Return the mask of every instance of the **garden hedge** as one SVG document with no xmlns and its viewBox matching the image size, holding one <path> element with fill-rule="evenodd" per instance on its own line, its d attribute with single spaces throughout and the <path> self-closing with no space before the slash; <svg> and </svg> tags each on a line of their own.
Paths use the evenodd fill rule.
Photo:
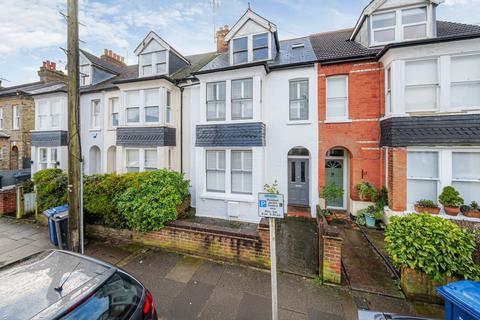
<svg viewBox="0 0 480 320">
<path fill-rule="evenodd" d="M 138 173 L 90 175 L 84 177 L 84 200 L 85 218 L 87 222 L 118 228 L 129 228 L 139 231 L 152 231 L 161 229 L 165 222 L 175 220 L 177 216 L 176 208 L 188 197 L 189 181 L 184 179 L 183 174 L 164 169 L 154 171 Z M 42 212 L 49 208 L 67 203 L 67 175 L 59 169 L 46 169 L 36 173 L 33 177 L 37 188 L 39 209 Z"/>
<path fill-rule="evenodd" d="M 476 280 L 480 278 L 480 266 L 476 265 L 473 259 L 473 255 L 477 245 L 473 233 L 463 229 L 454 223 L 447 219 L 427 214 L 412 214 L 401 217 L 392 217 L 385 231 L 385 248 L 396 267 L 416 269 L 425 272 L 433 281 L 442 281 L 445 277 L 456 276 L 466 279 Z"/>
</svg>

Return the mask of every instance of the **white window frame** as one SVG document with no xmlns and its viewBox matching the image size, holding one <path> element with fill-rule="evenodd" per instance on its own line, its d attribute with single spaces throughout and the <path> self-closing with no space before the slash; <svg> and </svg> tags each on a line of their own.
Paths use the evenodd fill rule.
<svg viewBox="0 0 480 320">
<path fill-rule="evenodd" d="M 138 168 L 138 173 L 139 172 L 141 172 L 141 163 L 142 165 L 141 156 L 141 149 L 137 148 L 125 148 L 125 172 L 137 172 L 137 171 L 129 171 L 128 167 L 129 168 Z M 136 151 L 138 154 L 137 165 L 139 166 L 133 166 L 129 165 L 128 159 L 128 155 L 129 151 Z"/>
<path fill-rule="evenodd" d="M 139 172 L 151 171 L 152 170 L 157 170 L 160 168 L 158 158 L 159 152 L 158 148 L 133 148 L 127 147 L 129 148 L 125 148 L 124 158 L 125 168 L 125 172 L 137 172 L 137 171 L 128 171 L 128 168 L 138 168 L 138 173 Z M 131 151 L 136 151 L 138 154 L 138 166 L 129 166 L 128 159 L 128 152 Z M 154 151 L 155 153 L 155 166 L 151 166 L 147 165 L 146 160 L 146 155 L 147 151 Z"/>
<path fill-rule="evenodd" d="M 417 40 L 424 39 L 429 37 L 431 33 L 431 5 L 419 4 L 418 5 L 410 6 L 396 9 L 392 10 L 379 11 L 379 12 L 371 15 L 369 21 L 369 28 L 370 42 L 372 46 L 377 46 L 384 45 L 390 43 L 403 41 L 412 41 Z M 402 12 L 405 10 L 415 9 L 416 8 L 425 8 L 426 12 L 426 21 L 407 24 L 402 24 Z M 373 17 L 376 15 L 391 13 L 394 12 L 395 14 L 395 18 L 396 22 L 394 26 L 373 29 Z M 404 27 L 412 26 L 426 24 L 426 36 L 421 38 L 408 39 L 406 40 L 404 38 Z M 395 29 L 395 39 L 391 41 L 377 42 L 375 41 L 374 32 L 375 31 L 389 30 L 387 29 Z"/>
<path fill-rule="evenodd" d="M 461 84 L 480 83 L 480 79 L 476 79 L 459 81 L 452 81 L 451 74 L 449 78 L 448 89 L 449 93 L 448 94 L 449 98 L 447 103 L 451 111 L 462 110 L 480 109 L 480 102 L 478 106 L 467 106 L 453 107 L 451 104 L 451 87 L 457 84 Z M 480 59 L 480 51 L 475 53 L 456 55 L 450 55 L 449 58 L 448 65 L 449 63 L 448 68 L 451 69 L 452 61 L 452 59 L 459 58 L 467 57 L 470 56 L 474 56 Z"/>
<path fill-rule="evenodd" d="M 62 99 L 49 99 L 47 100 L 41 100 L 36 104 L 35 109 L 36 107 L 35 114 L 35 126 L 37 130 L 46 130 L 57 129 L 61 127 L 62 117 L 61 118 L 62 112 Z M 58 126 L 54 126 L 52 120 L 54 116 L 58 116 Z M 53 113 L 55 103 L 58 103 L 59 108 L 58 109 L 58 113 Z M 40 111 L 42 105 L 46 105 L 45 109 L 46 113 L 42 115 Z M 44 122 L 44 126 L 41 126 L 42 122 L 42 118 Z"/>
<path fill-rule="evenodd" d="M 325 112 L 325 118 L 327 122 L 339 122 L 348 121 L 349 119 L 349 76 L 347 75 L 337 75 L 333 76 L 330 76 L 326 77 L 325 84 L 325 96 L 326 102 L 325 107 L 326 105 Z M 345 91 L 346 89 L 345 97 L 339 97 L 329 98 L 328 95 L 328 80 L 331 79 L 340 79 L 338 78 L 343 78 L 345 82 Z M 328 117 L 328 110 L 329 100 L 345 100 L 345 116 L 341 117 Z"/>
<path fill-rule="evenodd" d="M 264 32 L 257 33 L 252 35 L 251 38 L 252 45 L 251 46 L 252 50 L 251 57 L 252 57 L 251 61 L 256 61 L 254 62 L 260 61 L 264 61 L 269 59 L 270 53 L 270 49 L 269 32 L 266 31 Z M 265 46 L 255 48 L 253 44 L 253 39 L 255 36 L 264 35 L 262 34 L 266 34 L 267 38 L 267 45 Z M 254 59 L 254 52 L 257 50 L 261 50 L 263 49 L 267 49 L 267 57 L 262 59 Z M 249 53 L 248 56 L 250 55 Z"/>
<path fill-rule="evenodd" d="M 3 160 L 4 159 L 3 155 L 4 149 L 4 147 L 0 147 L 0 160 Z"/>
<path fill-rule="evenodd" d="M 252 195 L 253 192 L 253 185 L 251 186 L 250 187 L 252 191 L 250 192 L 244 192 L 236 191 L 238 192 L 233 191 L 233 172 L 242 174 L 242 186 L 245 187 L 245 180 L 244 182 L 245 175 L 250 175 L 251 177 L 252 185 L 253 183 L 253 152 L 250 148 L 250 150 L 238 149 L 233 149 L 231 150 L 230 151 L 230 174 L 231 178 L 230 189 L 232 194 L 241 194 Z M 233 169 L 233 159 L 232 154 L 235 152 L 241 152 L 241 169 Z M 245 154 L 246 153 L 251 153 L 252 167 L 250 170 L 244 168 Z"/>
<path fill-rule="evenodd" d="M 231 95 L 230 108 L 231 120 L 249 120 L 253 119 L 253 95 L 254 87 L 253 89 L 254 83 L 253 78 L 249 77 L 251 78 L 233 79 L 230 82 L 230 97 Z M 233 108 L 234 102 L 247 102 L 250 101 L 252 106 L 252 112 L 251 116 L 245 116 L 245 111 L 244 104 L 241 105 L 241 116 L 239 117 L 234 117 L 233 114 Z M 239 98 L 234 99 L 233 96 L 233 83 L 237 81 L 240 81 L 241 85 L 241 97 Z M 246 98 L 245 95 L 245 81 L 251 81 L 252 85 L 252 89 L 251 96 L 250 98 Z"/>
<path fill-rule="evenodd" d="M 404 109 L 405 114 L 411 113 L 422 112 L 434 111 L 438 111 L 440 107 L 440 100 L 441 96 L 440 92 L 442 88 L 441 85 L 441 80 L 442 78 L 440 72 L 441 68 L 440 66 L 441 60 L 437 57 L 429 57 L 431 58 L 426 57 L 426 58 L 407 59 L 405 61 L 403 85 Z M 418 62 L 421 61 L 436 61 L 437 79 L 437 83 L 428 83 L 412 85 L 406 85 L 406 71 L 407 67 L 406 65 L 410 62 Z M 431 86 L 435 86 L 436 96 L 436 105 L 434 108 L 416 109 L 418 110 L 407 111 L 406 100 L 406 92 L 407 88 L 422 87 L 429 87 Z"/>
<path fill-rule="evenodd" d="M 4 125 L 3 109 L 4 111 L 3 107 L 0 107 L 0 129 L 3 129 L 4 128 L 3 123 Z"/>
<path fill-rule="evenodd" d="M 144 171 L 150 171 L 157 170 L 159 169 L 158 160 L 158 150 L 155 148 L 144 148 L 142 152 L 139 153 L 143 154 L 143 160 L 142 162 L 143 166 L 141 166 L 141 170 Z M 155 160 L 154 158 L 155 163 L 153 166 L 148 164 L 147 163 L 147 155 L 146 157 L 147 152 L 155 152 Z"/>
<path fill-rule="evenodd" d="M 90 76 L 91 70 L 91 65 L 89 64 L 83 64 L 85 65 L 80 65 L 79 68 L 80 85 L 82 86 L 86 86 L 91 84 L 91 74 Z M 85 69 L 88 70 L 88 73 L 81 72 L 83 68 L 85 72 Z"/>
<path fill-rule="evenodd" d="M 59 160 L 59 151 L 57 147 L 41 147 L 39 148 L 38 149 L 38 157 L 37 155 L 38 163 L 38 170 L 41 170 L 49 168 L 56 168 L 60 165 Z M 42 161 L 41 157 L 42 151 L 43 150 L 47 151 L 46 152 L 46 157 L 47 155 L 46 161 Z M 55 159 L 53 158 L 53 154 L 55 154 Z"/>
<path fill-rule="evenodd" d="M 159 124 L 161 120 L 160 113 L 161 115 L 161 94 L 159 88 L 148 88 L 150 89 L 146 89 L 140 90 L 143 92 L 139 92 L 141 100 L 143 95 L 143 99 L 140 104 L 141 104 L 141 108 L 142 112 L 140 110 L 140 115 L 143 113 L 143 117 L 141 117 L 140 122 L 141 123 L 148 125 L 152 125 Z M 146 109 L 150 107 L 154 107 L 158 108 L 157 111 L 158 120 L 156 121 L 146 121 Z M 156 89 L 157 93 L 156 91 L 158 99 L 157 104 L 158 105 L 147 105 L 146 100 L 147 95 L 146 94 L 147 91 L 155 91 Z"/>
<path fill-rule="evenodd" d="M 227 118 L 227 104 L 227 81 L 223 80 L 225 81 L 221 81 L 207 82 L 205 88 L 206 92 L 206 114 L 205 114 L 207 123 L 208 122 L 219 121 L 225 121 Z M 214 118 L 209 118 L 208 115 L 208 104 L 210 103 L 214 103 L 216 107 L 216 117 Z M 215 100 L 208 100 L 208 86 L 210 85 L 214 85 L 215 87 Z M 225 96 L 224 100 L 220 100 L 219 97 L 219 92 L 218 87 L 219 89 L 220 84 L 223 84 L 225 88 Z M 224 113 L 224 117 L 222 118 L 219 117 L 219 111 L 218 104 L 223 102 Z"/>
<path fill-rule="evenodd" d="M 119 97 L 112 97 L 108 99 L 109 103 L 109 109 L 110 117 L 109 123 L 111 128 L 115 128 L 118 127 L 119 123 L 120 105 L 120 101 Z M 114 115 L 116 115 L 117 123 L 117 125 L 114 125 Z M 116 101 L 117 105 L 117 110 L 114 110 L 114 101 Z"/>
<path fill-rule="evenodd" d="M 139 54 L 139 73 L 142 77 L 146 77 L 158 75 L 168 74 L 169 70 L 168 66 L 169 58 L 169 53 L 167 49 L 163 50 L 158 50 Z M 159 60 L 157 54 L 161 52 L 165 52 L 165 60 L 163 61 Z M 158 72 L 158 65 L 165 65 L 165 72 Z M 148 54 L 151 58 L 150 63 L 144 63 L 144 59 Z M 144 68 L 146 67 L 150 67 L 151 72 L 145 75 Z"/>
<path fill-rule="evenodd" d="M 13 121 L 12 125 L 12 129 L 15 130 L 19 130 L 20 128 L 20 106 L 18 105 L 13 105 L 12 108 L 12 121 Z"/>
<path fill-rule="evenodd" d="M 441 176 L 440 178 L 441 170 L 441 155 L 439 151 L 434 149 L 408 149 L 407 152 L 407 160 L 408 158 L 408 153 L 421 152 L 428 152 L 437 153 L 437 159 L 438 163 L 437 166 L 438 170 L 436 178 L 432 177 L 424 177 L 408 176 L 408 160 L 407 162 L 407 166 L 406 170 L 407 174 L 406 180 L 407 178 L 407 184 L 406 184 L 408 187 L 408 182 L 409 180 L 418 181 L 436 181 L 436 187 L 437 199 L 427 199 L 436 202 L 438 202 L 438 197 L 440 194 Z M 408 200 L 408 188 L 407 186 L 406 194 Z M 407 203 L 413 207 L 414 203 L 410 204 L 411 203 Z M 417 201 L 422 199 L 416 199 L 416 201 Z"/>
<path fill-rule="evenodd" d="M 124 92 L 124 99 L 125 109 L 124 107 L 125 113 L 125 123 L 128 125 L 138 125 L 142 124 L 142 104 L 144 104 L 144 102 L 142 102 L 143 98 L 143 94 L 142 94 L 141 90 L 129 90 Z M 136 106 L 127 106 L 127 98 L 126 98 L 129 92 L 136 92 L 134 91 L 138 92 L 138 105 Z M 138 109 L 138 121 L 129 121 L 128 116 L 128 110 L 130 109 Z"/>
<path fill-rule="evenodd" d="M 400 28 L 401 39 L 405 41 L 412 41 L 417 40 L 424 39 L 428 37 L 429 17 L 429 11 L 428 6 L 417 6 L 415 7 L 403 8 L 400 13 L 402 15 L 400 16 L 401 30 Z M 426 9 L 425 10 L 425 21 L 410 23 L 403 24 L 403 12 L 406 11 L 413 9 L 420 9 L 422 8 Z M 425 25 L 425 37 L 415 38 L 409 39 L 405 39 L 404 33 L 405 27 L 418 26 L 420 25 Z"/>
<path fill-rule="evenodd" d="M 310 92 L 309 87 L 309 79 L 305 79 L 301 78 L 303 79 L 293 79 L 289 80 L 288 88 L 289 96 L 289 107 L 288 114 L 289 120 L 290 122 L 305 121 L 309 121 L 310 117 L 309 114 L 310 110 L 309 101 L 309 96 Z M 292 119 L 291 114 L 292 106 L 292 102 L 301 101 L 305 100 L 306 116 L 306 118 L 304 119 L 300 117 L 300 109 L 299 107 L 297 111 L 298 117 Z M 293 83 L 294 84 L 296 85 L 297 97 L 301 96 L 300 95 L 300 84 L 305 82 L 306 84 L 306 88 L 307 90 L 305 99 L 299 99 L 301 98 L 293 99 L 290 95 L 290 87 Z"/>
<path fill-rule="evenodd" d="M 168 124 L 173 124 L 173 118 L 172 99 L 172 91 L 168 90 L 166 90 L 165 93 L 165 123 Z"/>
<path fill-rule="evenodd" d="M 90 128 L 96 130 L 100 130 L 101 128 L 101 100 L 99 99 L 92 99 L 91 101 L 90 114 Z M 99 108 L 98 109 L 98 110 L 95 109 Z"/>
<path fill-rule="evenodd" d="M 225 149 L 206 149 L 205 152 L 205 189 L 207 192 L 218 193 L 226 193 L 227 191 L 227 180 L 226 182 L 227 174 L 227 161 L 228 163 L 227 154 L 227 150 Z M 211 172 L 223 172 L 224 176 L 224 188 L 223 190 L 217 189 L 208 189 L 208 172 Z M 208 168 L 208 153 L 210 152 L 215 152 L 216 160 L 216 164 L 217 164 L 215 168 Z M 225 161 L 223 169 L 218 166 L 219 160 L 219 154 L 220 152 L 224 152 L 224 161 Z"/>
<path fill-rule="evenodd" d="M 393 103 L 392 96 L 392 67 L 390 64 L 385 70 L 385 114 L 392 114 L 393 112 L 393 108 L 392 101 Z"/>
</svg>

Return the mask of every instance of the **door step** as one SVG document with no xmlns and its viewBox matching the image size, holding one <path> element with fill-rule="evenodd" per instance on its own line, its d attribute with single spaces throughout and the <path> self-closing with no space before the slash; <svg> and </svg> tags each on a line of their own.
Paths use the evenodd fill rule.
<svg viewBox="0 0 480 320">
<path fill-rule="evenodd" d="M 311 213 L 311 209 L 310 206 L 292 205 L 288 205 L 287 210 L 287 216 L 290 217 L 303 217 L 310 218 L 312 217 Z"/>
</svg>

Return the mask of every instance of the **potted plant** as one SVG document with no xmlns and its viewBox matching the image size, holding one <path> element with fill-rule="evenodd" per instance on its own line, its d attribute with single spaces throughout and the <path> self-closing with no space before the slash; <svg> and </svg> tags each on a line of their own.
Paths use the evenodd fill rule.
<svg viewBox="0 0 480 320">
<path fill-rule="evenodd" d="M 323 213 L 326 217 L 330 215 L 330 213 L 328 209 L 327 208 L 328 203 L 343 196 L 344 192 L 344 190 L 339 186 L 334 183 L 330 183 L 330 184 L 324 186 L 321 191 L 321 195 L 325 200 L 325 208 L 323 209 Z"/>
<path fill-rule="evenodd" d="M 378 195 L 378 192 L 376 188 L 371 183 L 367 182 L 358 183 L 355 187 L 357 191 L 359 197 L 361 201 L 375 201 Z"/>
<path fill-rule="evenodd" d="M 432 214 L 438 214 L 440 210 L 440 208 L 431 200 L 426 199 L 422 199 L 418 201 L 417 201 L 414 206 L 416 212 L 420 213 L 425 212 Z"/>
<path fill-rule="evenodd" d="M 453 187 L 451 186 L 447 186 L 443 188 L 442 192 L 439 197 L 439 201 L 443 206 L 445 211 L 448 215 L 455 216 L 460 212 L 460 207 L 464 202 L 463 198 L 459 197 L 459 192 Z"/>
<path fill-rule="evenodd" d="M 378 209 L 375 205 L 370 205 L 369 207 L 359 210 L 357 214 L 357 223 L 361 225 L 365 225 L 368 227 L 374 228 L 376 226 L 376 222 L 377 220 L 381 220 L 383 216 L 383 211 Z"/>
<path fill-rule="evenodd" d="M 478 218 L 480 218 L 480 209 L 479 204 L 475 201 L 473 201 L 469 204 L 471 205 L 463 205 L 460 207 L 460 211 L 467 217 Z"/>
</svg>

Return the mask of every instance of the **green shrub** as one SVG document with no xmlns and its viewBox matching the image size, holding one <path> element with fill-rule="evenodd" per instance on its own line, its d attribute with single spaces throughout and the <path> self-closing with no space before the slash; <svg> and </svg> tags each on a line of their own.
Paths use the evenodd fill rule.
<svg viewBox="0 0 480 320">
<path fill-rule="evenodd" d="M 343 188 L 342 188 L 334 183 L 331 183 L 321 188 L 323 189 L 321 191 L 321 196 L 325 199 L 326 203 L 327 203 L 343 196 L 344 192 Z"/>
<path fill-rule="evenodd" d="M 464 199 L 459 196 L 459 192 L 453 187 L 451 186 L 447 186 L 445 187 L 444 187 L 442 192 L 439 197 L 439 201 L 443 206 L 448 207 L 457 207 L 461 206 L 464 202 Z"/>
<path fill-rule="evenodd" d="M 365 201 L 365 200 L 376 201 L 378 196 L 378 192 L 374 185 L 368 182 L 364 182 L 357 184 L 355 187 L 357 191 L 360 198 L 360 200 Z"/>
<path fill-rule="evenodd" d="M 401 217 L 392 217 L 385 231 L 385 248 L 396 267 L 417 269 L 427 273 L 434 281 L 440 281 L 445 277 L 456 276 L 476 280 L 480 278 L 480 267 L 473 262 L 473 254 L 476 248 L 475 236 L 452 222 L 446 219 L 426 214 L 411 214 Z"/>
<path fill-rule="evenodd" d="M 373 218 L 376 220 L 380 220 L 382 219 L 384 215 L 383 208 L 379 209 L 376 205 L 371 205 L 366 208 L 362 209 L 357 212 L 356 219 L 356 223 L 360 225 L 366 225 L 365 216 L 368 216 Z"/>
<path fill-rule="evenodd" d="M 37 197 L 39 212 L 42 212 L 50 208 L 66 204 L 67 202 L 67 186 L 68 182 L 67 175 L 60 169 L 45 169 L 35 173 L 33 178 L 37 189 Z"/>
<path fill-rule="evenodd" d="M 414 204 L 420 207 L 427 208 L 438 208 L 437 204 L 435 203 L 431 200 L 426 199 L 422 199 L 418 201 Z"/>
<path fill-rule="evenodd" d="M 184 179 L 182 174 L 164 169 L 156 171 L 149 172 L 139 176 L 138 184 L 130 187 L 118 197 L 118 209 L 124 216 L 129 227 L 135 230 L 144 232 L 158 230 L 163 227 L 165 222 L 171 221 L 177 219 L 177 213 L 176 208 L 188 195 L 189 181 Z"/>
</svg>

